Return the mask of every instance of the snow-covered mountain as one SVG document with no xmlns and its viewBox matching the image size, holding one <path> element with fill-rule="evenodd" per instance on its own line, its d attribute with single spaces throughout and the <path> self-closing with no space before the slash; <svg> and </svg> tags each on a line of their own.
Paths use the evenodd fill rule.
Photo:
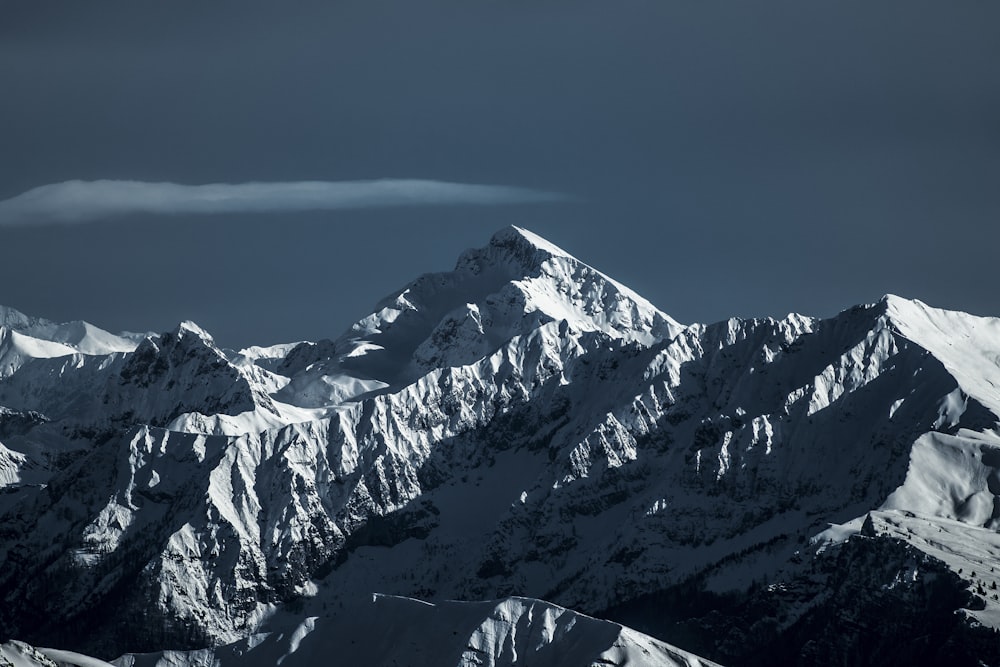
<svg viewBox="0 0 1000 667">
<path fill-rule="evenodd" d="M 27 361 L 34 359 L 59 357 L 76 354 L 96 356 L 120 352 L 131 352 L 143 338 L 143 334 L 125 333 L 115 335 L 82 321 L 58 324 L 44 319 L 28 316 L 12 308 L 0 306 L 0 378 L 9 377 Z"/>
<path fill-rule="evenodd" d="M 799 316 L 682 326 L 638 295 L 528 231 L 510 227 L 460 258 L 453 272 L 424 275 L 376 305 L 374 311 L 336 339 L 231 352 L 190 322 L 162 335 L 102 347 L 32 329 L 36 347 L 20 344 L 0 387 L 0 635 L 102 655 L 237 645 L 283 615 L 325 617 L 324 609 L 377 592 L 434 600 L 528 596 L 629 624 L 724 663 L 761 664 L 779 648 L 804 664 L 814 664 L 818 633 L 841 632 L 841 646 L 878 653 L 880 642 L 830 605 L 841 591 L 851 591 L 859 614 L 890 607 L 907 621 L 885 635 L 894 643 L 931 635 L 939 646 L 968 645 L 971 659 L 992 660 L 988 628 L 1000 627 L 993 568 L 1000 566 L 1000 320 L 944 311 L 892 295 L 825 320 Z M 24 332 L 31 322 L 19 314 L 8 318 Z"/>
</svg>

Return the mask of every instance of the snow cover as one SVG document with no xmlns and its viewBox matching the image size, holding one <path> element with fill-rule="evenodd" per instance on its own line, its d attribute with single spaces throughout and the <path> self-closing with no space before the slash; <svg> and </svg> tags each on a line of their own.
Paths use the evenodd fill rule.
<svg viewBox="0 0 1000 667">
<path fill-rule="evenodd" d="M 964 394 L 972 397 L 990 409 L 995 415 L 1000 413 L 1000 319 L 974 316 L 964 313 L 933 308 L 917 300 L 908 300 L 889 294 L 884 300 L 888 317 L 901 335 L 923 347 L 942 363 L 955 378 Z"/>
<path fill-rule="evenodd" d="M 114 661 L 115 667 L 184 667 L 211 664 L 221 667 L 309 666 L 320 664 L 371 665 L 406 665 L 410 667 L 573 667 L 610 664 L 640 667 L 707 667 L 716 664 L 614 623 L 592 618 L 542 601 L 514 597 L 494 601 L 429 603 L 409 598 L 376 594 L 343 610 L 334 617 L 308 617 L 292 629 L 263 635 L 212 651 L 180 652 L 173 651 L 141 655 L 126 655 Z"/>
<path fill-rule="evenodd" d="M 114 667 L 110 663 L 78 653 L 63 650 L 44 648 L 37 648 L 18 641 L 10 641 L 0 645 L 0 665 L 7 667 Z"/>
<path fill-rule="evenodd" d="M 56 323 L 40 318 L 30 317 L 10 307 L 0 306 L 0 331 L 16 333 L 29 352 L 37 351 L 41 357 L 52 356 L 60 356 L 55 351 L 62 350 L 61 355 L 76 352 L 89 355 L 98 355 L 132 351 L 145 335 L 127 332 L 118 334 L 113 334 L 84 321 L 76 321 L 65 323 Z M 71 352 L 66 352 L 64 348 L 69 348 Z M 57 345 L 44 345 L 50 342 Z"/>
<path fill-rule="evenodd" d="M 307 405 L 316 406 L 318 386 L 329 384 L 326 402 L 334 405 L 390 386 L 398 388 L 437 368 L 466 366 L 488 356 L 510 340 L 526 334 L 547 322 L 563 322 L 566 329 L 577 333 L 600 332 L 619 340 L 649 343 L 674 337 L 683 327 L 640 296 L 534 234 L 512 226 L 495 234 L 487 247 L 465 252 L 452 272 L 425 275 L 375 306 L 375 312 L 359 321 L 333 344 L 338 356 L 320 361 L 293 382 L 294 392 L 286 392 L 286 402 L 299 404 L 295 394 L 309 394 Z"/>
<path fill-rule="evenodd" d="M 513 598 L 488 608 L 378 597 L 355 616 L 387 614 L 394 632 L 410 637 L 392 616 L 463 620 L 456 639 L 505 665 L 505 651 L 553 634 L 561 617 L 582 627 L 592 622 L 562 607 L 595 613 L 700 576 L 711 591 L 725 592 L 772 580 L 809 539 L 835 543 L 858 531 L 868 511 L 880 527 L 959 570 L 995 557 L 993 541 L 1000 524 L 1000 320 L 935 309 L 893 295 L 824 320 L 798 316 L 682 326 L 626 288 L 528 231 L 510 227 L 459 259 L 454 271 L 422 276 L 376 305 L 372 313 L 332 340 L 227 351 L 192 322 L 158 336 L 111 340 L 88 329 L 77 338 L 6 308 L 0 314 L 0 521 L 10 538 L 0 542 L 0 627 L 51 638 L 115 591 L 127 591 L 120 615 L 146 615 L 178 645 L 229 645 L 227 651 L 303 660 L 348 621 L 327 611 L 379 589 L 430 600 L 502 598 L 516 592 L 562 605 Z M 105 652 L 135 641 L 162 648 L 162 638 L 104 628 L 95 643 Z M 588 656 L 613 655 L 613 642 L 659 650 L 629 631 L 597 625 L 612 641 L 602 648 L 583 642 Z M 134 664 L 209 664 L 215 653 L 136 655 Z M 992 601 L 972 615 L 985 625 L 1000 627 Z M 53 572 L 68 583 L 57 598 L 42 592 Z M 414 622 L 416 641 L 440 621 Z M 289 621 L 282 605 L 294 598 L 302 609 Z M 66 634 L 75 647 L 89 639 Z"/>
</svg>

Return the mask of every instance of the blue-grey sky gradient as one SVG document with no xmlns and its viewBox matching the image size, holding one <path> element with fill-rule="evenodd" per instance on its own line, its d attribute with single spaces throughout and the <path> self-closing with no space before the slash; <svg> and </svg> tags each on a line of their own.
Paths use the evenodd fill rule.
<svg viewBox="0 0 1000 667">
<path fill-rule="evenodd" d="M 576 201 L 498 206 L 418 206 L 387 209 L 163 216 L 129 213 L 82 226 L 0 228 L 0 303 L 53 319 L 85 318 L 110 329 L 164 329 L 193 318 L 231 347 L 337 335 L 383 295 L 424 271 L 448 269 L 463 248 L 480 245 L 506 223 L 530 228 L 635 289 L 680 321 L 713 321 L 732 315 L 826 314 L 891 292 L 982 314 L 1000 315 L 995 256 L 1000 243 L 1000 4 L 979 1 L 689 2 L 670 0 L 570 1 L 347 0 L 343 2 L 38 2 L 7 0 L 0 13 L 0 200 L 55 182 L 113 180 L 194 184 L 405 179 L 491 184 L 567 194 Z"/>
</svg>

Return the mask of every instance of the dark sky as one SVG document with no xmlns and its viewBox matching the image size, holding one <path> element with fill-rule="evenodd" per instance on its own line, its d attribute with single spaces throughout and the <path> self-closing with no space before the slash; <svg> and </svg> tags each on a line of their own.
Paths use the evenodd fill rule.
<svg viewBox="0 0 1000 667">
<path fill-rule="evenodd" d="M 109 329 L 162 330 L 194 318 L 227 347 L 336 336 L 384 295 L 425 271 L 450 269 L 457 255 L 507 224 L 524 225 L 637 290 L 681 322 L 801 312 L 823 316 L 890 291 L 946 307 L 1000 316 L 1000 4 L 989 1 L 696 2 L 691 0 L 373 0 L 314 2 L 0 2 L 0 199 L 65 179 L 122 179 L 186 184 L 411 178 L 524 187 L 572 195 L 576 202 L 493 206 L 426 206 L 357 211 L 119 217 L 78 226 L 36 225 L 0 228 L 0 303 L 57 320 L 83 318 Z"/>
</svg>

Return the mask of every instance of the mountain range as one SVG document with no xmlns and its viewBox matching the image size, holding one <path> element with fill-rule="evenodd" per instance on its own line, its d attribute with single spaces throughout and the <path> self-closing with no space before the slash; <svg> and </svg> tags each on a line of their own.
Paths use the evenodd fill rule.
<svg viewBox="0 0 1000 667">
<path fill-rule="evenodd" d="M 56 324 L 0 307 L 0 641 L 0 664 L 87 664 L 98 656 L 120 666 L 314 664 L 320 656 L 338 656 L 346 664 L 473 665 L 708 664 L 1000 664 L 1000 423 L 1000 320 L 939 309 L 891 295 L 824 320 L 800 315 L 682 325 L 623 285 L 527 230 L 511 227 L 459 258 L 454 271 L 423 275 L 380 302 L 344 334 L 328 340 L 228 350 L 191 321 L 163 334 L 110 333 L 83 322 Z"/>
</svg>

